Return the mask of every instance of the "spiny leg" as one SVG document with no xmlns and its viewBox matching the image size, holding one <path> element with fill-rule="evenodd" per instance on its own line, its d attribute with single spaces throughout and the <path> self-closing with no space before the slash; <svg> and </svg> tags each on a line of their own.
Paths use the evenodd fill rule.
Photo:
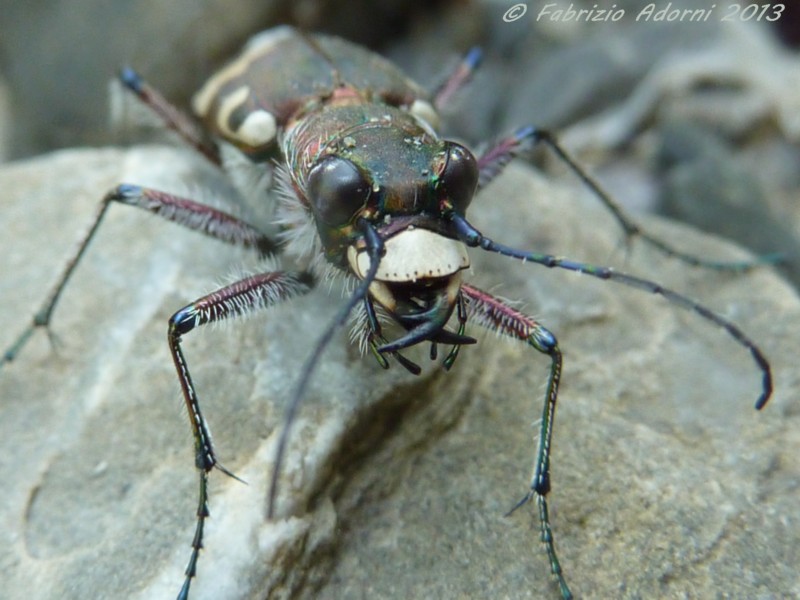
<svg viewBox="0 0 800 600">
<path fill-rule="evenodd" d="M 537 501 L 542 542 L 544 543 L 552 573 L 556 579 L 563 599 L 567 600 L 572 598 L 556 553 L 546 497 L 551 488 L 550 479 L 550 458 L 553 426 L 562 365 L 562 355 L 554 335 L 533 319 L 521 313 L 498 299 L 483 291 L 468 285 L 462 285 L 462 293 L 468 300 L 469 317 L 489 329 L 522 341 L 540 352 L 549 356 L 551 360 L 551 364 L 537 445 L 535 462 L 529 490 L 525 495 L 511 510 L 509 514 L 535 497 Z"/>
<path fill-rule="evenodd" d="M 611 197 L 569 154 L 560 144 L 553 133 L 528 126 L 519 129 L 512 135 L 499 141 L 480 156 L 478 160 L 479 172 L 479 187 L 483 187 L 496 177 L 512 159 L 531 150 L 536 145 L 541 143 L 548 147 L 592 192 L 608 209 L 622 228 L 628 241 L 637 237 L 666 255 L 680 260 L 690 265 L 716 270 L 743 271 L 765 264 L 773 264 L 780 261 L 782 257 L 778 254 L 763 255 L 747 261 L 719 261 L 709 260 L 677 249 L 661 239 L 642 229 Z"/>
<path fill-rule="evenodd" d="M 748 350 L 762 375 L 762 391 L 755 404 L 756 410 L 761 410 L 770 398 L 773 389 L 771 369 L 770 365 L 760 348 L 735 324 L 715 313 L 710 309 L 686 296 L 651 281 L 616 271 L 608 267 L 592 265 L 550 255 L 524 251 L 497 243 L 483 235 L 461 216 L 453 213 L 448 216 L 455 227 L 457 236 L 467 245 L 521 260 L 540 264 L 549 268 L 559 268 L 585 274 L 600 279 L 614 282 L 661 296 L 670 302 L 686 310 L 697 313 L 702 318 L 721 327 L 740 345 Z"/>
<path fill-rule="evenodd" d="M 107 199 L 147 210 L 165 219 L 218 240 L 228 243 L 254 249 L 264 256 L 274 254 L 279 250 L 276 242 L 252 225 L 223 211 L 216 209 L 193 200 L 150 188 L 127 184 L 123 184 L 118 186 L 107 195 Z"/>
<path fill-rule="evenodd" d="M 119 79 L 124 86 L 139 98 L 141 102 L 147 106 L 163 121 L 164 125 L 176 132 L 179 136 L 211 162 L 217 166 L 221 166 L 221 160 L 217 146 L 209 141 L 204 132 L 191 117 L 168 101 L 158 90 L 147 83 L 136 71 L 129 67 L 124 67 L 119 74 Z"/>
<path fill-rule="evenodd" d="M 204 205 L 192 200 L 149 188 L 123 183 L 107 193 L 102 200 L 87 232 L 81 239 L 74 254 L 70 257 L 62 273 L 27 327 L 4 353 L 0 366 L 14 360 L 37 328 L 49 328 L 52 314 L 64 289 L 98 229 L 111 203 L 116 202 L 145 209 L 165 219 L 225 242 L 254 248 L 263 254 L 273 254 L 277 248 L 275 242 L 251 225 L 222 211 Z"/>
<path fill-rule="evenodd" d="M 192 551 L 185 572 L 185 579 L 177 600 L 187 600 L 191 581 L 195 574 L 200 551 L 202 547 L 205 519 L 209 516 L 207 484 L 209 471 L 215 467 L 229 475 L 235 477 L 232 473 L 220 465 L 215 454 L 209 429 L 201 411 L 198 399 L 181 346 L 181 337 L 199 326 L 233 317 L 240 316 L 257 309 L 263 309 L 306 292 L 311 288 L 312 282 L 311 276 L 305 273 L 268 272 L 245 278 L 199 299 L 176 312 L 170 319 L 168 329 L 168 342 L 179 379 L 193 434 L 196 466 L 199 474 L 199 495 L 196 526 L 192 544 Z"/>
</svg>

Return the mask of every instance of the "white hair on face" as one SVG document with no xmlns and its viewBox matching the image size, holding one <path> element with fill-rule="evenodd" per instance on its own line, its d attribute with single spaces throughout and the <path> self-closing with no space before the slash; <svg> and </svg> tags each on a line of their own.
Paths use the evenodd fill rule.
<svg viewBox="0 0 800 600">
<path fill-rule="evenodd" d="M 274 193 L 277 199 L 275 222 L 281 229 L 279 237 L 286 252 L 297 260 L 316 263 L 322 258 L 322 244 L 318 234 L 312 213 L 299 199 L 292 185 L 290 176 L 284 167 L 275 167 L 275 184 Z"/>
<path fill-rule="evenodd" d="M 361 356 L 365 355 L 368 349 L 369 333 L 369 329 L 367 313 L 366 309 L 363 303 L 359 303 L 351 313 L 349 318 L 350 332 L 349 337 L 351 344 L 356 345 Z"/>
</svg>

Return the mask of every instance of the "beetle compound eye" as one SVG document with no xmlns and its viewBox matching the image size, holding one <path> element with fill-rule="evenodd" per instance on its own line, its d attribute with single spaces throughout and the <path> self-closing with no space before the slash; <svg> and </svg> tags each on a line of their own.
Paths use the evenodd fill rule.
<svg viewBox="0 0 800 600">
<path fill-rule="evenodd" d="M 479 174 L 476 159 L 470 151 L 461 145 L 448 141 L 443 163 L 438 174 L 439 182 L 438 187 L 443 193 L 443 200 L 448 200 L 459 214 L 464 214 L 474 195 L 477 186 Z"/>
<path fill-rule="evenodd" d="M 330 156 L 325 158 L 314 167 L 309 174 L 306 189 L 307 195 L 318 218 L 330 225 L 342 225 L 349 221 L 359 209 L 365 205 L 371 190 L 370 184 L 361 172 L 351 161 L 335 156 Z"/>
</svg>

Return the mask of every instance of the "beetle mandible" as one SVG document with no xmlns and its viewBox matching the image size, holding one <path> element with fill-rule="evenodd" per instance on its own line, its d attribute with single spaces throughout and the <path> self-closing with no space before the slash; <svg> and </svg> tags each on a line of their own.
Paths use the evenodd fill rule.
<svg viewBox="0 0 800 600">
<path fill-rule="evenodd" d="M 528 345 L 551 360 L 529 489 L 512 511 L 535 499 L 549 566 L 564 600 L 572 596 L 557 555 L 548 510 L 552 432 L 563 359 L 556 337 L 541 324 L 500 299 L 462 280 L 470 263 L 468 248 L 476 248 L 552 268 L 565 269 L 654 293 L 720 327 L 750 353 L 762 375 L 762 390 L 755 407 L 762 409 L 773 392 L 770 365 L 759 348 L 738 327 L 690 298 L 650 281 L 602 267 L 506 246 L 482 234 L 467 220 L 466 212 L 476 192 L 498 175 L 509 161 L 539 143 L 551 149 L 612 213 L 628 238 L 637 237 L 669 256 L 703 268 L 743 270 L 761 262 L 720 263 L 686 254 L 640 228 L 569 156 L 550 132 L 525 126 L 476 156 L 463 145 L 439 137 L 437 111 L 470 77 L 481 57 L 472 49 L 442 86 L 430 95 L 388 61 L 342 39 L 279 27 L 259 34 L 250 41 L 241 55 L 211 78 L 194 98 L 194 108 L 205 129 L 176 109 L 132 70 L 122 70 L 122 83 L 209 160 L 233 174 L 246 170 L 251 176 L 234 179 L 243 194 L 268 205 L 280 232 L 270 234 L 232 215 L 187 198 L 132 184 L 121 184 L 104 196 L 90 229 L 33 320 L 4 355 L 4 362 L 13 361 L 37 327 L 47 328 L 60 295 L 112 202 L 141 207 L 183 226 L 227 242 L 254 248 L 263 255 L 283 255 L 301 266 L 296 270 L 274 270 L 253 274 L 186 305 L 172 316 L 168 325 L 169 346 L 191 422 L 199 487 L 196 531 L 179 599 L 186 599 L 197 568 L 208 509 L 208 474 L 215 468 L 236 477 L 219 464 L 181 345 L 184 336 L 199 326 L 262 309 L 309 291 L 316 281 L 342 273 L 354 288 L 307 358 L 288 408 L 277 447 L 269 494 L 268 517 L 273 517 L 282 461 L 292 425 L 308 383 L 326 345 L 356 310 L 356 337 L 384 369 L 393 361 L 417 375 L 421 368 L 401 352 L 405 349 L 429 341 L 433 359 L 440 344 L 451 347 L 440 362 L 449 371 L 462 347 L 476 342 L 465 333 L 468 320 Z M 270 186 L 252 186 L 267 175 Z M 395 329 L 383 331 L 387 319 Z"/>
</svg>

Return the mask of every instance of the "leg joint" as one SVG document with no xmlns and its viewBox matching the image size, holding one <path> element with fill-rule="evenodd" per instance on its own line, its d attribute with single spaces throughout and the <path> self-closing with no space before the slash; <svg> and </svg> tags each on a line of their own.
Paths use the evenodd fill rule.
<svg viewBox="0 0 800 600">
<path fill-rule="evenodd" d="M 182 335 L 187 333 L 196 327 L 199 323 L 198 319 L 199 315 L 192 305 L 178 310 L 170 319 L 168 328 L 169 334 L 171 338 L 178 338 Z"/>
</svg>

